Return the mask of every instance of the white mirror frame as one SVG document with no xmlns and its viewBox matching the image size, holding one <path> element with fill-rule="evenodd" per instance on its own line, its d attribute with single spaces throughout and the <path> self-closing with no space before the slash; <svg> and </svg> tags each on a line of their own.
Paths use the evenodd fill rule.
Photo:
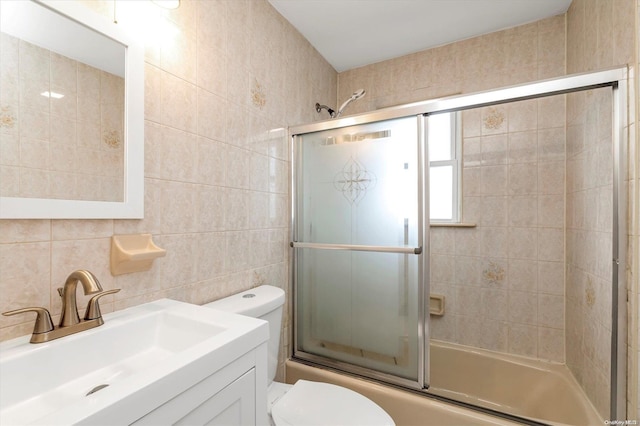
<svg viewBox="0 0 640 426">
<path fill-rule="evenodd" d="M 0 197 L 0 219 L 128 219 L 143 218 L 144 206 L 144 48 L 121 28 L 83 6 L 74 2 L 59 0 L 34 0 L 35 2 L 112 39 L 125 46 L 125 63 L 124 172 L 124 200 L 119 202 L 5 197 Z"/>
</svg>

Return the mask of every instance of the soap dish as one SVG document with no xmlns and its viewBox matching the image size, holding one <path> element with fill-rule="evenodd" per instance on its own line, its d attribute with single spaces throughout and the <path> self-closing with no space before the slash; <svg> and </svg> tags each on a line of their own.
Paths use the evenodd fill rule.
<svg viewBox="0 0 640 426">
<path fill-rule="evenodd" d="M 166 251 L 153 243 L 151 234 L 134 234 L 130 235 L 113 235 L 111 241 L 111 259 L 110 264 L 112 276 L 135 272 L 146 271 L 151 268 L 155 259 L 166 255 Z"/>
</svg>

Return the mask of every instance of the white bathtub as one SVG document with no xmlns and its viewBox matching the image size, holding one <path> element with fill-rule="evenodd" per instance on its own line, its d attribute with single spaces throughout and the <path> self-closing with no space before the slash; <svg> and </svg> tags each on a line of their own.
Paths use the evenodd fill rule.
<svg viewBox="0 0 640 426">
<path fill-rule="evenodd" d="M 431 392 L 438 395 L 551 424 L 561 425 L 600 426 L 604 423 L 566 366 L 442 342 L 431 342 Z M 300 379 L 329 382 L 355 390 L 370 398 L 387 411 L 398 425 L 507 425 L 515 423 L 453 405 L 441 402 L 410 392 L 299 363 L 289 360 L 286 364 L 286 381 L 291 384 Z"/>
</svg>

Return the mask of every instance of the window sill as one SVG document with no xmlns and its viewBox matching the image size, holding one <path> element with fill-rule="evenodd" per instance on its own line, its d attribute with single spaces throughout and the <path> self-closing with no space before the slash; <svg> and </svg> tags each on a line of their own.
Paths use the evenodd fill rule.
<svg viewBox="0 0 640 426">
<path fill-rule="evenodd" d="M 439 222 L 431 222 L 429 227 L 441 227 L 462 228 L 474 228 L 477 226 L 476 223 L 471 223 L 459 222 L 455 223 Z"/>
</svg>

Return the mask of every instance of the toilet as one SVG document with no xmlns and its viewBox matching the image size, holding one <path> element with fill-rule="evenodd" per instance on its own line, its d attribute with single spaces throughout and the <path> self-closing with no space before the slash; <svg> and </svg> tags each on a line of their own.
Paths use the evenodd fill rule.
<svg viewBox="0 0 640 426">
<path fill-rule="evenodd" d="M 258 318 L 268 321 L 270 337 L 268 344 L 268 400 L 267 405 L 272 424 L 276 426 L 316 425 L 320 426 L 337 425 L 389 426 L 394 425 L 392 418 L 379 406 L 369 399 L 358 393 L 343 387 L 326 383 L 301 380 L 292 385 L 274 381 L 277 367 L 282 313 L 285 296 L 283 290 L 272 286 L 264 285 L 259 287 L 212 302 L 203 306 L 215 309 Z"/>
</svg>

